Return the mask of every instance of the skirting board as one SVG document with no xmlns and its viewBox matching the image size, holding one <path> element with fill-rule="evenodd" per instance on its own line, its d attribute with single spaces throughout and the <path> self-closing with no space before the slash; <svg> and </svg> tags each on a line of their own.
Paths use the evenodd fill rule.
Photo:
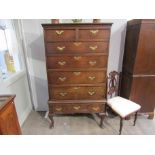
<svg viewBox="0 0 155 155">
<path fill-rule="evenodd" d="M 19 118 L 19 123 L 21 127 L 29 115 L 32 110 L 32 109 L 31 105 L 29 105 Z"/>
</svg>

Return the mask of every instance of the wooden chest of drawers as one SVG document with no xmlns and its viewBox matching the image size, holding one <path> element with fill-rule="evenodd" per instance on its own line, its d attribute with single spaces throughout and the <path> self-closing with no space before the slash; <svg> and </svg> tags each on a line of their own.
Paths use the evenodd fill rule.
<svg viewBox="0 0 155 155">
<path fill-rule="evenodd" d="M 101 117 L 101 126 L 102 124 L 104 115 L 105 115 L 106 89 L 106 81 L 107 69 L 108 55 L 111 25 L 110 23 L 106 24 L 101 23 L 91 24 L 86 23 L 84 24 L 42 24 L 44 31 L 44 36 L 46 56 L 47 75 L 48 79 L 49 97 L 49 116 L 51 120 L 51 127 L 55 126 L 54 125 L 53 116 L 56 114 L 84 113 L 99 113 Z"/>
<path fill-rule="evenodd" d="M 17 115 L 16 110 L 14 103 L 14 101 L 15 95 L 0 95 L 0 135 L 21 135 L 22 133 L 21 134 L 21 129 L 19 124 Z"/>
</svg>

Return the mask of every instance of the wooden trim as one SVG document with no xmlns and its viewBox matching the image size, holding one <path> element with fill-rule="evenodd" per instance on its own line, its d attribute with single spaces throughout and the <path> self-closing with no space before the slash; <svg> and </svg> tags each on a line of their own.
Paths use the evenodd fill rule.
<svg viewBox="0 0 155 155">
<path fill-rule="evenodd" d="M 136 74 L 138 75 L 132 75 L 132 77 L 155 77 L 155 75 L 150 75 L 138 74 L 140 75 Z"/>
<path fill-rule="evenodd" d="M 56 85 L 52 84 L 54 85 L 50 84 L 49 83 L 49 87 L 73 87 L 77 86 L 82 87 L 101 87 L 106 86 L 106 83 L 103 83 L 99 84 L 66 84 Z"/>
<path fill-rule="evenodd" d="M 107 68 L 89 68 L 87 69 L 83 68 L 85 69 L 81 68 L 74 68 L 70 69 L 64 68 L 66 69 L 47 69 L 47 72 L 57 71 L 58 72 L 64 71 L 65 72 L 70 72 L 79 71 L 81 72 L 84 71 L 82 72 L 87 71 L 107 71 Z"/>
<path fill-rule="evenodd" d="M 50 100 L 49 99 L 48 104 L 59 103 L 63 103 L 61 102 L 66 103 L 73 103 L 73 102 L 74 101 L 74 103 L 91 103 L 91 102 L 96 103 L 101 103 L 106 104 L 106 99 L 102 99 L 104 100 L 62 100 L 61 101 L 55 100 Z"/>
<path fill-rule="evenodd" d="M 100 53 L 94 53 L 88 52 L 90 53 L 63 53 L 55 54 L 57 53 L 49 54 L 46 55 L 50 57 L 51 55 L 52 57 L 57 56 L 61 56 L 59 55 L 64 56 L 96 56 L 105 55 L 106 56 L 107 55 L 108 57 L 108 53 L 106 52 L 102 53 L 104 52 Z"/>
<path fill-rule="evenodd" d="M 58 24 L 42 24 L 42 27 L 46 28 L 47 27 L 56 27 L 57 28 L 63 26 L 67 26 L 78 27 L 76 26 L 82 27 L 86 26 L 88 29 L 89 25 L 91 27 L 95 25 L 96 26 L 105 26 L 103 27 L 108 26 L 112 26 L 113 23 L 60 23 Z"/>
</svg>

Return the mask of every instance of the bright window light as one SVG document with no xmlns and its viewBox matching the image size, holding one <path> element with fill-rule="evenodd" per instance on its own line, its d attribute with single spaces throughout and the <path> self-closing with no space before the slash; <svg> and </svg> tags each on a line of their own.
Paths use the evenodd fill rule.
<svg viewBox="0 0 155 155">
<path fill-rule="evenodd" d="M 6 40 L 5 31 L 1 29 L 0 30 L 0 51 L 6 51 L 7 49 L 7 44 Z"/>
</svg>

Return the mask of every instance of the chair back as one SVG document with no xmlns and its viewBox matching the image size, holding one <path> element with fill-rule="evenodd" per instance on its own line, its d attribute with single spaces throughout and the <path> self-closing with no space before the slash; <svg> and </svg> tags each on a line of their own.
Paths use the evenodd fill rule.
<svg viewBox="0 0 155 155">
<path fill-rule="evenodd" d="M 119 87 L 120 81 L 120 75 L 117 71 L 113 71 L 109 73 L 108 79 L 107 83 L 108 85 L 107 89 L 108 87 L 108 93 L 107 91 L 108 95 L 108 97 L 109 95 L 111 99 L 113 96 L 118 96 L 119 94 L 119 89 L 120 85 Z"/>
</svg>

